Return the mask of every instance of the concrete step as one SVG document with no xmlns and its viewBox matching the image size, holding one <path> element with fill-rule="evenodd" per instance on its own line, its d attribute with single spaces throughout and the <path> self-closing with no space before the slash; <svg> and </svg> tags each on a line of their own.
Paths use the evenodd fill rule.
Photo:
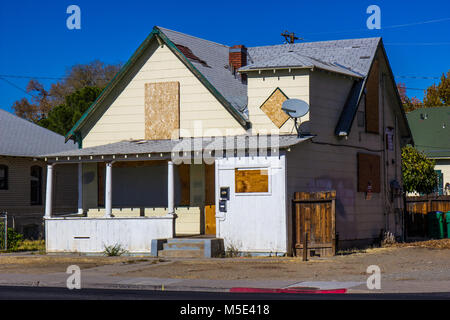
<svg viewBox="0 0 450 320">
<path fill-rule="evenodd" d="M 224 246 L 223 239 L 217 238 L 177 238 L 173 239 L 156 239 L 152 240 L 152 247 L 151 252 L 152 256 L 170 257 L 174 258 L 179 257 L 181 258 L 186 257 L 198 258 L 219 257 L 223 255 L 224 251 Z"/>
<path fill-rule="evenodd" d="M 167 243 L 202 243 L 206 241 L 213 239 L 211 238 L 173 238 L 171 239 L 167 239 Z"/>
<path fill-rule="evenodd" d="M 158 256 L 160 257 L 171 258 L 204 258 L 204 251 L 202 250 L 162 250 L 158 252 Z"/>
<path fill-rule="evenodd" d="M 175 243 L 167 243 L 163 244 L 163 250 L 203 250 L 205 246 L 203 242 L 177 242 Z"/>
</svg>

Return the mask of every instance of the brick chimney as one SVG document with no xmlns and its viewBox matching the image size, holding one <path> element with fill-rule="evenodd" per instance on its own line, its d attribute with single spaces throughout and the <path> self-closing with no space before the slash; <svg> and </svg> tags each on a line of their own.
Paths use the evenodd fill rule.
<svg viewBox="0 0 450 320">
<path fill-rule="evenodd" d="M 243 45 L 236 45 L 232 47 L 231 47 L 229 51 L 229 63 L 232 68 L 232 71 L 235 75 L 235 70 L 236 70 L 246 65 L 247 65 L 247 48 Z M 240 79 L 244 82 L 246 82 L 246 75 L 242 75 Z"/>
</svg>

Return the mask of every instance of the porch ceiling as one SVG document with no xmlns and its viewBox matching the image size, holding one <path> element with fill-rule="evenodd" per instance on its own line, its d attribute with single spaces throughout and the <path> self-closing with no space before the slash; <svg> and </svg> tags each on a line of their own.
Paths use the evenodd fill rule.
<svg viewBox="0 0 450 320">
<path fill-rule="evenodd" d="M 198 152 L 218 150 L 231 150 L 279 149 L 285 149 L 289 147 L 312 138 L 313 136 L 298 137 L 297 135 L 281 135 L 269 136 L 265 135 L 253 136 L 243 136 L 215 137 L 185 138 L 174 140 L 130 140 L 87 148 L 73 150 L 38 156 L 38 158 L 61 160 L 71 160 L 88 161 L 98 157 L 109 158 L 113 158 L 117 156 L 131 160 L 142 159 L 149 159 L 148 160 L 169 158 L 172 154 L 184 152 Z"/>
</svg>

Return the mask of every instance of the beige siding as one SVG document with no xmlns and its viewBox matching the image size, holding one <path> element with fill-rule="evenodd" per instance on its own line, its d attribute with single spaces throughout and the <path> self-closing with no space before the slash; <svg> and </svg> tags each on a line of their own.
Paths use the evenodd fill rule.
<svg viewBox="0 0 450 320">
<path fill-rule="evenodd" d="M 41 224 L 45 209 L 46 167 L 45 163 L 41 161 L 35 161 L 31 158 L 13 157 L 0 157 L 0 164 L 8 165 L 8 174 L 9 178 L 8 185 L 8 190 L 0 190 L 0 212 L 5 211 L 8 213 L 10 226 L 14 226 L 19 232 L 23 232 L 23 226 L 33 224 Z M 54 171 L 55 177 L 54 199 L 53 208 L 54 214 L 69 213 L 76 212 L 77 198 L 76 166 L 72 165 L 56 165 Z M 31 205 L 31 198 L 30 193 L 31 189 L 30 168 L 35 165 L 42 166 L 42 205 Z"/>
<path fill-rule="evenodd" d="M 397 179 L 401 183 L 400 139 L 395 113 L 393 112 L 396 101 L 392 90 L 380 91 L 380 134 L 367 134 L 364 127 L 358 127 L 356 117 L 353 123 L 351 132 L 347 139 L 338 137 L 333 133 L 352 85 L 351 79 L 321 72 L 312 72 L 310 79 L 311 86 L 310 107 L 310 121 L 311 133 L 318 135 L 312 141 L 326 143 L 322 144 L 306 142 L 292 149 L 287 155 L 287 165 L 288 201 L 290 205 L 294 191 L 321 191 L 333 189 L 337 190 L 336 213 L 336 227 L 342 242 L 353 241 L 353 246 L 358 240 L 364 243 L 369 243 L 379 236 L 382 229 L 390 231 L 401 236 L 402 228 L 401 216 L 395 212 L 395 207 L 402 207 L 401 199 L 394 202 L 390 201 L 389 186 L 390 180 Z M 381 161 L 381 193 L 374 193 L 371 200 L 365 200 L 365 193 L 357 191 L 357 152 L 380 155 Z M 385 140 L 384 130 L 387 126 L 396 128 L 394 151 L 381 152 L 385 147 Z M 364 112 L 364 99 L 357 110 Z M 380 67 L 385 72 L 386 65 L 382 63 Z M 392 84 L 386 83 L 383 87 L 388 88 Z"/>
<path fill-rule="evenodd" d="M 304 71 L 292 70 L 292 72 L 284 71 L 266 71 L 259 73 L 253 72 L 248 75 L 248 101 L 249 117 L 252 124 L 252 134 L 263 133 L 269 133 L 274 132 L 282 134 L 291 133 L 295 133 L 294 121 L 290 119 L 279 129 L 264 112 L 261 108 L 263 104 L 276 88 L 280 88 L 288 98 L 294 98 L 301 99 L 309 103 L 309 76 L 308 71 Z M 301 122 L 306 122 L 310 118 L 308 114 L 301 118 Z"/>
<path fill-rule="evenodd" d="M 226 129 L 232 129 L 241 134 L 245 133 L 244 129 L 233 117 L 170 50 L 167 46 L 161 47 L 154 45 L 135 66 L 122 88 L 117 88 L 106 103 L 109 107 L 103 114 L 99 111 L 91 117 L 83 135 L 83 147 L 90 147 L 130 139 L 145 139 L 145 118 L 144 113 L 145 83 L 180 81 L 180 136 L 187 136 L 218 135 L 217 132 L 208 133 L 209 129 L 216 128 L 226 135 Z"/>
</svg>

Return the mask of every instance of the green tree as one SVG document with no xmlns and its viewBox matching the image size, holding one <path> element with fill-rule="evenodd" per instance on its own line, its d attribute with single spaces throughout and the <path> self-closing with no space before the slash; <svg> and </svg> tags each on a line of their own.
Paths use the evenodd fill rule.
<svg viewBox="0 0 450 320">
<path fill-rule="evenodd" d="M 434 84 L 430 86 L 425 90 L 424 95 L 423 102 L 419 99 L 415 97 L 409 98 L 406 93 L 406 87 L 404 83 L 397 83 L 397 87 L 405 112 L 410 112 L 416 109 L 424 107 L 437 107 L 446 105 L 450 105 L 450 69 L 447 74 L 443 73 L 438 84 Z"/>
<path fill-rule="evenodd" d="M 402 150 L 402 170 L 404 189 L 408 192 L 416 192 L 422 194 L 428 194 L 433 193 L 437 185 L 437 175 L 433 168 L 435 164 L 433 160 L 427 158 L 425 154 L 410 146 L 405 146 Z"/>
<path fill-rule="evenodd" d="M 66 135 L 79 119 L 82 115 L 97 98 L 103 89 L 96 87 L 85 87 L 65 97 L 65 104 L 60 104 L 49 111 L 47 117 L 40 120 L 38 124 L 46 128 L 62 135 Z"/>
<path fill-rule="evenodd" d="M 410 112 L 418 108 L 424 107 L 423 106 L 423 105 L 419 98 L 413 97 L 414 98 L 409 98 L 406 93 L 406 87 L 405 83 L 401 83 L 397 83 L 397 87 L 403 107 L 405 111 L 406 112 Z"/>
<path fill-rule="evenodd" d="M 440 95 L 438 87 L 434 83 L 433 85 L 427 88 L 424 98 L 424 106 L 427 107 L 431 107 L 442 106 L 443 104 L 440 98 Z"/>
<path fill-rule="evenodd" d="M 450 69 L 447 73 L 447 75 L 443 74 L 442 73 L 440 84 L 439 82 L 438 88 L 439 96 L 444 105 L 450 105 Z"/>
<path fill-rule="evenodd" d="M 104 88 L 120 69 L 122 64 L 108 65 L 96 60 L 87 64 L 81 64 L 75 65 L 68 69 L 64 78 L 56 83 L 51 84 L 50 89 L 47 90 L 42 84 L 35 80 L 30 80 L 27 86 L 27 91 L 33 97 L 29 99 L 23 98 L 15 102 L 12 107 L 16 115 L 36 123 L 48 117 L 49 111 L 56 107 L 66 103 L 66 97 L 76 91 L 86 87 L 93 87 Z"/>
</svg>

